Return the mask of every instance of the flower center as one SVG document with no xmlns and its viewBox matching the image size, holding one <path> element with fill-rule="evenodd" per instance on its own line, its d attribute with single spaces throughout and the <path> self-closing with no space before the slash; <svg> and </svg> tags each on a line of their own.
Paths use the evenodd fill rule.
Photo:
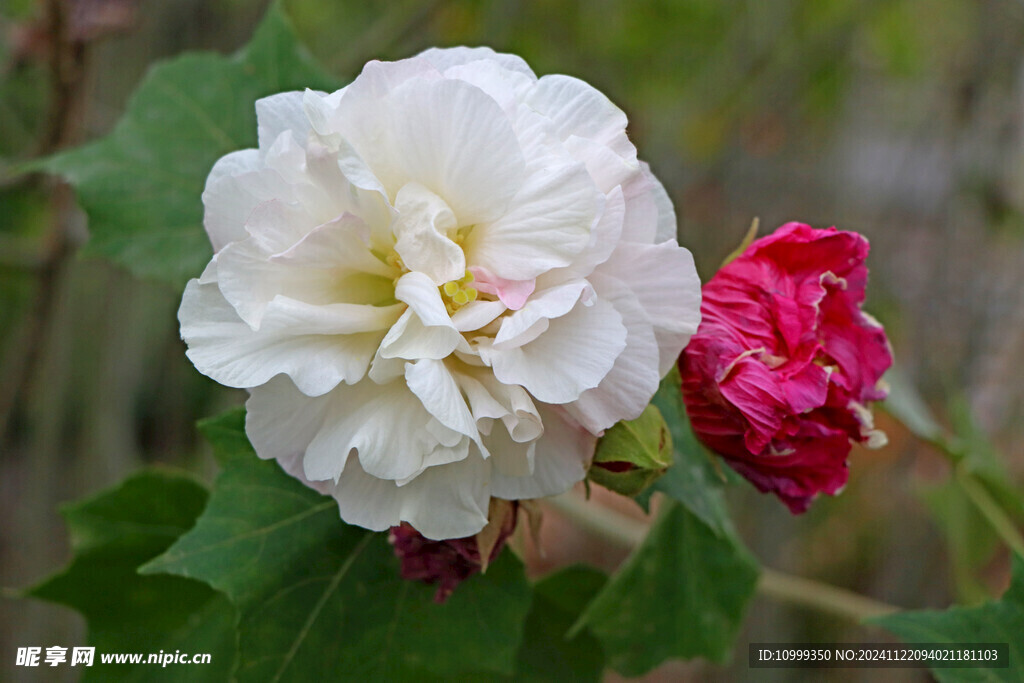
<svg viewBox="0 0 1024 683">
<path fill-rule="evenodd" d="M 475 280 L 473 274 L 467 269 L 462 278 L 444 283 L 440 288 L 445 305 L 450 315 L 464 305 L 477 299 L 478 295 L 478 291 L 469 285 Z"/>
</svg>

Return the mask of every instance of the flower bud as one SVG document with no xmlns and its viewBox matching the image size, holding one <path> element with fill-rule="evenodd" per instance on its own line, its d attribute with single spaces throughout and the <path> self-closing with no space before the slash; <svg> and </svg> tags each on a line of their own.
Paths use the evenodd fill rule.
<svg viewBox="0 0 1024 683">
<path fill-rule="evenodd" d="M 632 497 L 642 492 L 661 476 L 673 462 L 673 446 L 670 432 L 659 410 L 650 404 L 636 420 L 618 422 L 608 430 L 599 442 L 591 468 L 588 474 L 590 480 L 618 493 Z"/>
<path fill-rule="evenodd" d="M 437 603 L 444 603 L 459 584 L 479 572 L 486 571 L 487 565 L 496 559 L 516 527 L 519 503 L 492 498 L 490 502 L 488 524 L 475 536 L 441 541 L 429 540 L 407 523 L 390 528 L 389 540 L 401 562 L 401 575 L 403 579 L 438 585 L 434 598 Z"/>
<path fill-rule="evenodd" d="M 885 398 L 887 390 L 881 378 L 893 359 L 882 325 L 861 310 L 867 281 L 868 241 L 857 233 L 815 228 L 792 222 L 753 242 L 742 254 L 730 261 L 702 288 L 702 323 L 680 360 L 683 397 L 692 427 L 699 439 L 763 492 L 773 492 L 795 513 L 804 512 L 818 493 L 836 494 L 848 481 L 847 459 L 853 441 L 877 448 L 886 442 L 885 435 L 874 428 L 868 403 Z"/>
</svg>

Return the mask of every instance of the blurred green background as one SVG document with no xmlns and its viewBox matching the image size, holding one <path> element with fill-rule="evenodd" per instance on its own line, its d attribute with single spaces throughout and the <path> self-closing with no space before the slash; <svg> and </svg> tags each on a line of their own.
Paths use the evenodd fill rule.
<svg viewBox="0 0 1024 683">
<path fill-rule="evenodd" d="M 860 231 L 872 241 L 869 310 L 887 326 L 901 372 L 920 387 L 928 404 L 977 449 L 999 453 L 1018 487 L 1024 476 L 1024 377 L 1019 369 L 1024 350 L 1024 5 L 1016 0 L 462 0 L 453 2 L 284 0 L 301 38 L 331 71 L 348 79 L 370 58 L 398 59 L 433 45 L 482 44 L 522 55 L 538 74 L 561 72 L 583 78 L 606 93 L 629 114 L 631 137 L 676 202 L 680 242 L 694 252 L 701 275 L 708 278 L 758 215 L 763 232 L 789 220 Z M 0 2 L 0 493 L 0 586 L 24 587 L 64 563 L 68 550 L 56 505 L 111 484 L 144 463 L 167 463 L 208 475 L 213 467 L 194 429 L 194 422 L 244 398 L 197 375 L 177 336 L 177 295 L 161 285 L 141 282 L 104 263 L 74 257 L 89 231 L 69 192 L 51 179 L 14 173 L 19 161 L 103 135 L 115 124 L 132 90 L 152 62 L 195 48 L 230 53 L 245 42 L 266 6 L 265 0 L 4 0 Z M 999 593 L 1007 583 L 1008 558 L 955 490 L 947 486 L 945 462 L 881 416 L 892 443 L 880 452 L 854 451 L 850 484 L 840 498 L 820 500 L 805 517 L 793 518 L 775 500 L 737 489 L 733 507 L 745 539 L 765 565 L 840 585 L 904 607 L 944 607 L 952 601 L 975 602 Z M 790 680 L 792 670 L 747 671 L 745 643 L 880 639 L 882 633 L 760 598 L 753 604 L 731 668 L 674 664 L 648 677 L 652 680 Z M 79 617 L 58 607 L 14 599 L 0 602 L 0 679 L 27 674 L 13 668 L 16 646 L 82 643 Z M 75 43 L 73 64 L 52 63 L 48 11 L 64 9 L 66 36 Z M 835 680 L 907 680 L 907 670 L 832 670 Z"/>
</svg>

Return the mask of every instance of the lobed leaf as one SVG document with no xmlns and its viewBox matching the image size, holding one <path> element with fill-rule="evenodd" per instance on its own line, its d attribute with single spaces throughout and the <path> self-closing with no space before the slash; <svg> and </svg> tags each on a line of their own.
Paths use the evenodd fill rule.
<svg viewBox="0 0 1024 683">
<path fill-rule="evenodd" d="M 443 606 L 433 603 L 433 587 L 400 579 L 398 561 L 384 535 L 345 525 L 339 518 L 335 500 L 320 495 L 281 471 L 276 463 L 255 458 L 245 440 L 238 411 L 204 424 L 204 432 L 215 435 L 224 466 L 208 505 L 193 530 L 181 537 L 167 552 L 142 568 L 144 574 L 166 573 L 200 579 L 228 595 L 240 612 L 239 665 L 235 673 L 239 681 L 310 680 L 416 680 L 467 673 L 513 674 L 531 593 L 519 562 L 507 552 L 485 573 L 463 584 Z"/>
<path fill-rule="evenodd" d="M 163 552 L 174 540 L 193 525 L 207 499 L 207 490 L 190 477 L 162 470 L 142 470 L 115 487 L 96 496 L 64 507 L 62 513 L 68 524 L 74 556 L 69 566 L 26 592 L 31 596 L 68 606 L 81 612 L 88 624 L 88 645 L 96 648 L 93 667 L 82 667 L 84 680 L 222 681 L 227 678 L 235 661 L 235 611 L 225 597 L 200 582 L 172 576 L 139 576 L 135 568 Z M 159 652 L 210 653 L 212 662 L 199 666 L 172 665 L 165 668 L 143 664 L 102 665 L 101 653 L 155 653 Z"/>
<path fill-rule="evenodd" d="M 535 584 L 533 601 L 527 618 L 523 643 L 520 649 L 516 673 L 512 680 L 528 683 L 573 681 L 579 683 L 600 681 L 604 667 L 604 654 L 600 643 L 587 629 L 570 638 L 567 634 L 584 608 L 602 588 L 608 578 L 602 573 L 586 566 L 572 566 L 554 573 Z"/>
<path fill-rule="evenodd" d="M 89 217 L 90 238 L 83 253 L 108 258 L 141 277 L 162 280 L 181 290 L 188 278 L 197 276 L 211 257 L 211 247 L 203 229 L 201 195 L 209 169 L 222 154 L 256 145 L 255 100 L 282 91 L 309 88 L 333 89 L 337 84 L 318 67 L 297 42 L 282 9 L 274 3 L 248 46 L 232 58 L 211 54 L 187 54 L 153 67 L 133 95 L 124 116 L 106 138 L 45 160 L 41 168 L 66 178 L 74 187 L 79 202 Z"/>
<path fill-rule="evenodd" d="M 641 675 L 668 659 L 704 657 L 717 662 L 723 662 L 730 653 L 748 602 L 755 590 L 758 576 L 757 564 L 732 535 L 721 535 L 685 506 L 666 501 L 647 537 L 612 577 L 580 617 L 575 628 L 588 626 L 603 646 L 611 667 L 627 676 Z"/>
<path fill-rule="evenodd" d="M 1024 681 L 1024 558 L 1014 556 L 1011 584 L 1001 600 L 974 607 L 952 607 L 943 611 L 927 610 L 902 612 L 875 618 L 869 621 L 888 630 L 908 642 L 943 644 L 964 643 L 1009 643 L 1009 668 L 932 668 L 932 674 L 943 683 L 954 683 L 980 681 Z"/>
</svg>

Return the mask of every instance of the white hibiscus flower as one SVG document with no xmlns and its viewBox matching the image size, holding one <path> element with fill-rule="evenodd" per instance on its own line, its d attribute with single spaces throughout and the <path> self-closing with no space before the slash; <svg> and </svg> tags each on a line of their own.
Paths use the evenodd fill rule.
<svg viewBox="0 0 1024 683">
<path fill-rule="evenodd" d="M 236 152 L 219 159 L 207 180 L 205 226 L 217 253 L 201 277 L 188 283 L 179 312 L 182 336 L 195 367 L 220 383 L 250 390 L 246 431 L 260 457 L 277 459 L 288 472 L 337 499 L 343 520 L 378 531 L 406 521 L 430 539 L 472 536 L 485 525 L 489 500 L 537 498 L 562 493 L 585 476 L 597 436 L 614 422 L 639 416 L 699 322 L 700 287 L 690 253 L 676 244 L 672 203 L 626 136 L 626 116 L 603 95 L 580 80 L 558 74 L 538 79 L 522 59 L 483 48 L 436 49 L 393 63 L 371 62 L 351 85 L 333 94 L 288 92 L 257 101 L 259 148 Z"/>
</svg>

